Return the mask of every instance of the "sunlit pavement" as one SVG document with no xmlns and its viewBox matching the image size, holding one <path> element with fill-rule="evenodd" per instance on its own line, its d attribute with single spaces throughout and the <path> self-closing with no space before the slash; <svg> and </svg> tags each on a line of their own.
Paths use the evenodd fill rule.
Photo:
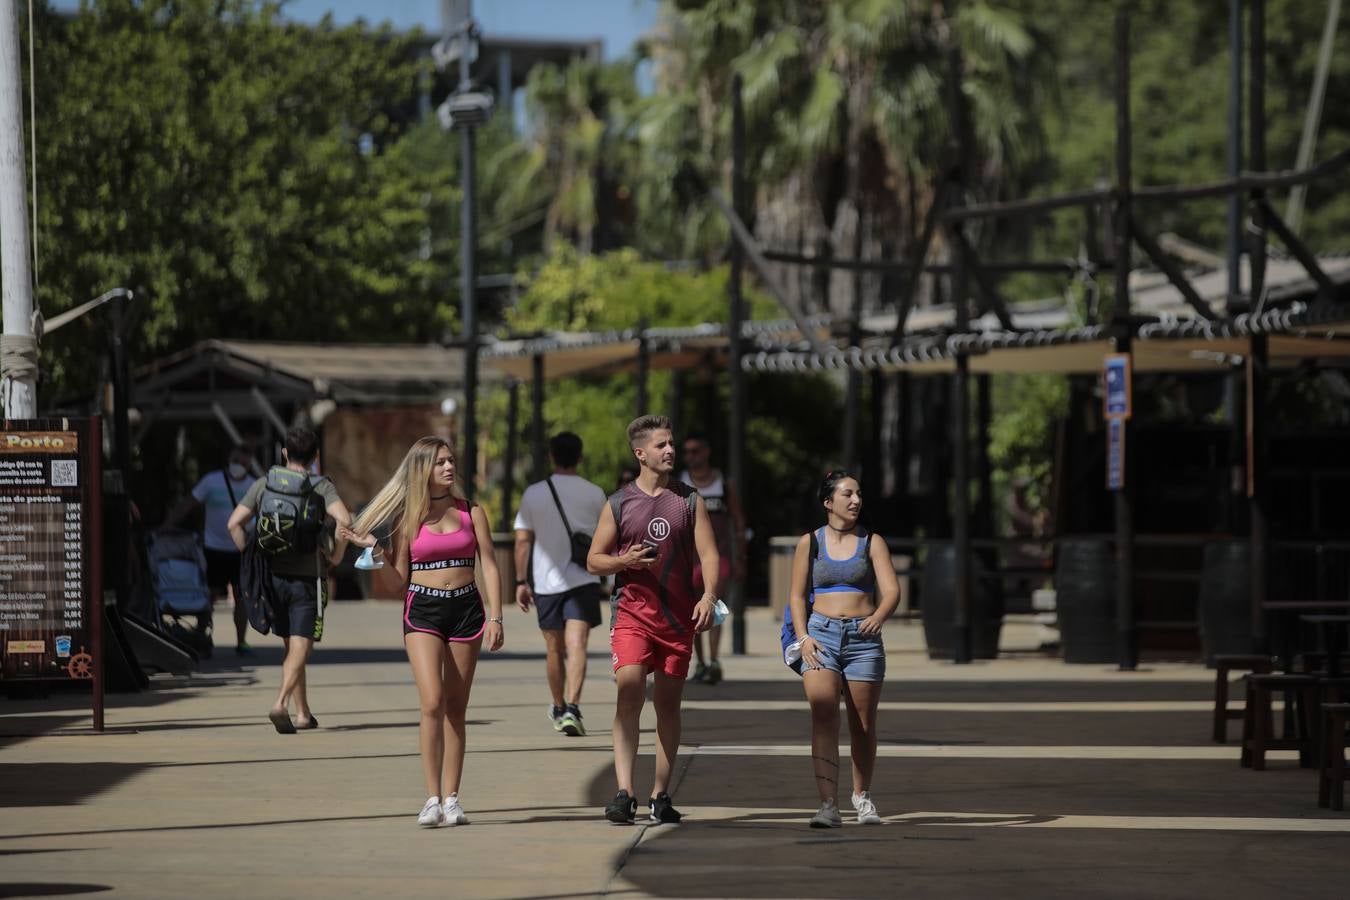
<svg viewBox="0 0 1350 900">
<path fill-rule="evenodd" d="M 308 675 L 319 731 L 279 736 L 265 717 L 278 681 L 280 650 L 274 639 L 254 637 L 259 654 L 239 661 L 227 647 L 192 679 L 159 678 L 150 693 L 111 695 L 106 735 L 92 735 L 84 697 L 68 695 L 0 704 L 0 896 L 247 897 L 898 897 L 1342 897 L 1349 874 L 1350 815 L 1317 809 L 1315 775 L 1279 752 L 1262 774 L 1239 768 L 1236 747 L 1208 741 L 1212 673 L 1193 665 L 1158 663 L 1128 674 L 1107 666 L 1068 666 L 1035 653 L 1034 627 L 1012 623 L 1003 631 L 1007 658 L 960 667 L 926 660 L 919 624 L 894 621 L 887 626 L 888 676 L 879 718 L 880 750 L 873 791 L 884 825 L 855 826 L 846 796 L 843 829 L 813 832 L 804 824 L 816 806 L 809 755 L 809 723 L 799 684 L 777 655 L 777 625 L 762 608 L 748 616 L 749 657 L 724 656 L 727 682 L 687 687 L 683 751 L 673 793 L 687 820 L 679 826 L 610 826 L 599 811 L 613 793 L 609 728 L 614 698 L 604 629 L 592 636 L 591 672 L 582 706 L 591 733 L 582 739 L 557 735 L 547 720 L 541 642 L 532 617 L 507 609 L 507 648 L 481 662 L 472 698 L 463 800 L 470 826 L 423 830 L 414 823 L 423 798 L 417 750 L 417 699 L 401 646 L 396 604 L 337 603 Z M 647 710 L 637 790 L 650 787 L 652 718 Z"/>
</svg>

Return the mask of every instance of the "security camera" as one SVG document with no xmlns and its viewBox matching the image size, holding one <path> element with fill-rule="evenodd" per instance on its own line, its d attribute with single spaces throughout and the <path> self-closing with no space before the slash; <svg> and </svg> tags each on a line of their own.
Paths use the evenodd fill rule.
<svg viewBox="0 0 1350 900">
<path fill-rule="evenodd" d="M 448 130 L 476 127 L 486 123 L 490 117 L 494 103 L 491 95 L 480 92 L 463 92 L 450 95 L 437 109 L 437 115 L 443 127 Z"/>
</svg>

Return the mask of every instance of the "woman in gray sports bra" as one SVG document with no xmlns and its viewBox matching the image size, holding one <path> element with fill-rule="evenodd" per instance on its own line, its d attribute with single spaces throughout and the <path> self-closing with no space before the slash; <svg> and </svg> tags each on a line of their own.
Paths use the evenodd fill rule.
<svg viewBox="0 0 1350 900">
<path fill-rule="evenodd" d="M 853 804 L 859 824 L 880 824 L 881 819 L 869 794 L 877 747 L 876 716 L 885 669 L 885 654 L 881 633 L 883 623 L 894 613 L 899 601 L 899 586 L 885 541 L 859 525 L 862 499 L 858 480 L 846 471 L 835 470 L 826 475 L 818 496 L 827 518 L 826 526 L 801 537 L 795 551 L 790 598 L 792 626 L 801 652 L 803 685 L 811 708 L 813 765 L 821 806 L 809 824 L 816 828 L 839 827 L 842 823 L 837 801 L 839 781 L 839 695 L 843 692 L 851 737 Z"/>
</svg>

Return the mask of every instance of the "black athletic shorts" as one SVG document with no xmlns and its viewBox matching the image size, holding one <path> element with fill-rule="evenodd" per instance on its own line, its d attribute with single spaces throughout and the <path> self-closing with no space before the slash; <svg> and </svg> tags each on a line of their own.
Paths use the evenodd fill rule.
<svg viewBox="0 0 1350 900">
<path fill-rule="evenodd" d="M 601 624 L 601 603 L 605 592 L 598 582 L 577 587 L 565 592 L 556 594 L 535 594 L 534 598 L 540 630 L 564 630 L 566 620 L 578 620 L 586 622 L 592 628 Z"/>
<path fill-rule="evenodd" d="M 215 596 L 223 596 L 226 592 L 226 585 L 232 586 L 235 598 L 240 598 L 240 568 L 242 554 L 236 551 L 220 550 L 206 548 L 204 552 L 207 567 L 206 572 L 207 584 Z"/>
<path fill-rule="evenodd" d="M 470 642 L 480 638 L 485 628 L 486 618 L 482 600 L 474 583 L 451 591 L 411 584 L 406 597 L 403 630 L 405 635 L 412 633 L 427 633 L 435 635 L 447 642 Z"/>
<path fill-rule="evenodd" d="M 290 576 L 271 574 L 273 616 L 272 631 L 283 638 L 294 636 L 311 638 L 316 642 L 321 641 L 323 630 L 323 615 L 328 599 L 327 579 L 313 576 Z"/>
</svg>

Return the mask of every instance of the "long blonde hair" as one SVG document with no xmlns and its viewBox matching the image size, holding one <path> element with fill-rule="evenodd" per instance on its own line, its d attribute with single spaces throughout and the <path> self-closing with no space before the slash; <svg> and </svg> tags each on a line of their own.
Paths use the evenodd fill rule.
<svg viewBox="0 0 1350 900">
<path fill-rule="evenodd" d="M 444 447 L 455 461 L 454 452 L 447 441 L 437 436 L 427 436 L 417 440 L 408 451 L 395 473 L 357 517 L 352 527 L 355 532 L 368 533 L 381 525 L 393 522 L 395 532 L 402 533 L 409 544 L 416 538 L 430 510 L 430 497 L 429 482 L 439 451 Z M 451 486 L 451 494 L 458 499 L 464 499 L 455 484 Z"/>
</svg>

